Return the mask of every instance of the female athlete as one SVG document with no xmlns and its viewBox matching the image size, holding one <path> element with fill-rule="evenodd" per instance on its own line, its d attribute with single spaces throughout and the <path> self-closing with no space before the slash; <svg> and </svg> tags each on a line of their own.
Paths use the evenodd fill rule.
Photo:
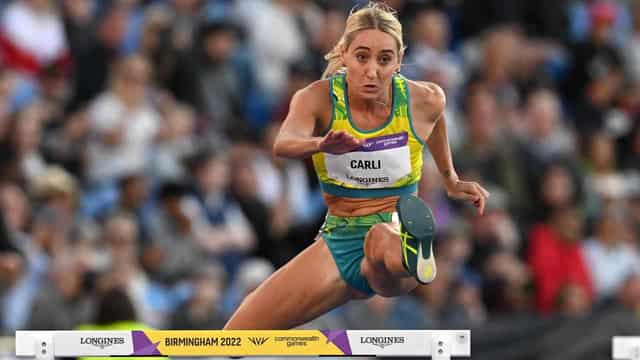
<svg viewBox="0 0 640 360">
<path fill-rule="evenodd" d="M 240 330 L 289 329 L 307 322 L 352 299 L 363 299 L 376 294 L 387 297 L 404 295 L 420 284 L 427 284 L 435 278 L 436 266 L 432 251 L 434 220 L 430 210 L 415 194 L 422 170 L 423 146 L 427 145 L 443 178 L 443 182 L 450 198 L 472 201 L 482 215 L 489 193 L 477 183 L 459 180 L 453 166 L 443 113 L 445 102 L 443 91 L 435 84 L 408 80 L 399 74 L 403 53 L 402 28 L 392 9 L 377 3 L 371 3 L 348 16 L 345 32 L 335 47 L 326 57 L 329 63 L 323 78 L 298 91 L 292 99 L 290 109 L 274 144 L 274 151 L 279 156 L 294 158 L 312 157 L 328 209 L 328 214 L 316 241 L 270 277 L 245 299 L 225 326 L 225 330 Z"/>
</svg>

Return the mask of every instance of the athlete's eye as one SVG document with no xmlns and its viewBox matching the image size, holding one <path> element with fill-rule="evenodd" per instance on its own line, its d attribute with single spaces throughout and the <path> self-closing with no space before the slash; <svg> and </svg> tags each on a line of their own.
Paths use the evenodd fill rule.
<svg viewBox="0 0 640 360">
<path fill-rule="evenodd" d="M 392 61 L 390 56 L 383 56 L 379 58 L 379 60 L 380 64 L 385 65 Z"/>
<path fill-rule="evenodd" d="M 356 58 L 359 62 L 363 62 L 367 60 L 367 56 L 364 54 L 356 54 Z"/>
</svg>

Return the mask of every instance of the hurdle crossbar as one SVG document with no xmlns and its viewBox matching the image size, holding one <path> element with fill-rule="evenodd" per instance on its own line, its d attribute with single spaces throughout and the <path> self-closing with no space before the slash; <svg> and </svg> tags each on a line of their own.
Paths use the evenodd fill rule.
<svg viewBox="0 0 640 360">
<path fill-rule="evenodd" d="M 612 360 L 640 360 L 640 336 L 614 336 L 612 339 Z"/>
<path fill-rule="evenodd" d="M 430 357 L 435 360 L 449 360 L 451 356 L 469 357 L 471 352 L 470 330 L 283 330 L 269 331 L 230 330 L 194 331 L 164 330 L 131 331 L 17 331 L 15 339 L 16 357 L 38 360 L 52 360 L 57 357 L 112 356 L 165 356 L 178 357 L 279 356 L 385 356 Z"/>
</svg>

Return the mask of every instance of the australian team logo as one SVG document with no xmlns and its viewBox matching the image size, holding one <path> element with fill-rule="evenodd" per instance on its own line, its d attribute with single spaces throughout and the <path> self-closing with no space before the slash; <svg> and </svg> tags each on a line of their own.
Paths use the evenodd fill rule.
<svg viewBox="0 0 640 360">
<path fill-rule="evenodd" d="M 85 345 L 91 345 L 103 349 L 110 346 L 115 345 L 121 345 L 125 343 L 124 337 L 80 337 L 80 344 Z"/>
<path fill-rule="evenodd" d="M 265 344 L 268 340 L 270 338 L 266 337 L 249 337 L 250 342 L 254 344 L 256 346 L 261 346 Z"/>
<path fill-rule="evenodd" d="M 388 346 L 396 344 L 403 344 L 405 339 L 402 337 L 386 337 L 381 336 L 377 337 L 360 337 L 360 344 L 370 344 L 379 347 L 383 349 Z"/>
</svg>

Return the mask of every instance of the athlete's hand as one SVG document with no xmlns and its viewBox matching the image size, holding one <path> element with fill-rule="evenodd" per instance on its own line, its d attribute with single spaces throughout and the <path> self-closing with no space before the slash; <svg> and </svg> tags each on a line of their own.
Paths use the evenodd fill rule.
<svg viewBox="0 0 640 360">
<path fill-rule="evenodd" d="M 473 202 L 474 206 L 478 208 L 479 214 L 483 216 L 486 200 L 490 194 L 481 186 L 477 182 L 457 180 L 454 180 L 449 182 L 445 182 L 445 186 L 448 196 L 455 199 L 469 201 Z"/>
<path fill-rule="evenodd" d="M 338 131 L 330 130 L 320 141 L 318 145 L 319 151 L 332 154 L 341 154 L 349 152 L 354 150 L 359 147 L 363 144 L 363 140 L 358 139 L 352 135 L 342 130 Z"/>
</svg>

